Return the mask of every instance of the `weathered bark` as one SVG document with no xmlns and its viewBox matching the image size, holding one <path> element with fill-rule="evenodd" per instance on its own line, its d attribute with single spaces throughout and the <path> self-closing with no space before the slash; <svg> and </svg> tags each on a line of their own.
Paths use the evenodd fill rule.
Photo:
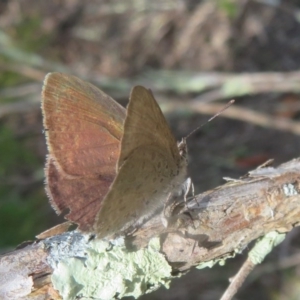
<svg viewBox="0 0 300 300">
<path fill-rule="evenodd" d="M 159 215 L 148 222 L 130 236 L 125 239 L 128 250 L 135 251 L 146 246 L 152 237 L 158 236 L 160 243 L 160 252 L 164 254 L 165 258 L 172 269 L 172 274 L 185 271 L 194 266 L 224 260 L 243 250 L 249 243 L 271 231 L 287 232 L 299 224 L 300 216 L 300 159 L 295 159 L 287 163 L 281 165 L 277 168 L 265 167 L 255 170 L 239 180 L 229 180 L 226 184 L 196 196 L 194 200 L 188 202 L 187 206 L 179 204 L 168 212 L 168 229 L 163 226 Z M 75 247 L 78 239 L 65 234 L 38 241 L 0 257 L 0 299 L 16 299 L 15 294 L 21 299 L 59 299 L 59 295 L 54 290 L 49 276 L 55 267 L 52 249 L 54 244 L 61 245 L 67 240 L 71 247 Z M 90 238 L 80 239 L 80 251 L 90 242 Z M 69 248 L 67 252 L 71 257 L 73 252 Z M 56 263 L 60 258 L 56 254 Z"/>
</svg>

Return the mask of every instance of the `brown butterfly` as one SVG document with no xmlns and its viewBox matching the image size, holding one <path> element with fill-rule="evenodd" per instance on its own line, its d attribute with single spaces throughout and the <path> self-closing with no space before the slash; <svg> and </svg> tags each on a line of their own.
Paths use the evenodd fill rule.
<svg viewBox="0 0 300 300">
<path fill-rule="evenodd" d="M 125 110 L 111 98 L 92 85 L 72 76 L 56 73 L 47 74 L 44 85 L 42 107 L 44 118 L 44 124 L 49 153 L 46 168 L 46 180 L 48 195 L 53 206 L 59 213 L 66 209 L 71 210 L 66 218 L 78 224 L 81 230 L 95 232 L 99 238 L 126 233 L 129 228 L 135 227 L 147 220 L 155 213 L 163 208 L 165 202 L 172 193 L 181 190 L 186 177 L 187 153 L 185 139 L 178 146 L 158 105 L 151 92 L 143 87 L 139 86 L 134 87 L 131 93 L 125 120 Z"/>
</svg>

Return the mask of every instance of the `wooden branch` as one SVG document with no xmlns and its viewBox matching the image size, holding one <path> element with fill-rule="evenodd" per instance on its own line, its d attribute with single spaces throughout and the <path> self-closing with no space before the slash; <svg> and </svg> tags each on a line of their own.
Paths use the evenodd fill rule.
<svg viewBox="0 0 300 300">
<path fill-rule="evenodd" d="M 121 296 L 130 295 L 138 296 L 162 285 L 168 286 L 174 275 L 187 270 L 193 266 L 201 268 L 223 261 L 243 251 L 250 242 L 272 231 L 287 232 L 300 223 L 300 159 L 295 159 L 276 168 L 266 167 L 254 170 L 242 179 L 236 180 L 229 180 L 226 184 L 201 194 L 188 203 L 188 208 L 180 203 L 165 211 L 168 216 L 168 228 L 163 227 L 159 214 L 121 242 L 112 244 L 95 239 L 91 236 L 72 231 L 38 241 L 0 257 L 0 299 L 16 299 L 16 295 L 25 299 L 61 299 L 54 287 L 59 288 L 65 299 L 72 299 L 70 295 L 86 295 L 87 291 L 94 292 L 93 297 L 108 299 L 117 294 Z"/>
</svg>

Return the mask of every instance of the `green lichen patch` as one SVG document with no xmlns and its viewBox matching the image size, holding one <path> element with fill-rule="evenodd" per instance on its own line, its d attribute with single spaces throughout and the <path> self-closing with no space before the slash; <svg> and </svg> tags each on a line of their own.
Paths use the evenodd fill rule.
<svg viewBox="0 0 300 300">
<path fill-rule="evenodd" d="M 64 299 L 74 299 L 79 296 L 85 299 L 108 299 L 121 298 L 127 296 L 132 296 L 136 298 L 145 293 L 152 291 L 162 286 L 169 287 L 169 283 L 171 279 L 171 268 L 164 257 L 159 251 L 160 246 L 158 239 L 154 239 L 150 242 L 148 247 L 134 252 L 128 252 L 124 246 L 116 246 L 110 247 L 109 243 L 99 240 L 95 240 L 89 243 L 89 248 L 87 248 L 87 258 L 71 258 L 65 259 L 57 264 L 52 276 L 52 281 L 54 286 L 60 293 Z"/>
</svg>

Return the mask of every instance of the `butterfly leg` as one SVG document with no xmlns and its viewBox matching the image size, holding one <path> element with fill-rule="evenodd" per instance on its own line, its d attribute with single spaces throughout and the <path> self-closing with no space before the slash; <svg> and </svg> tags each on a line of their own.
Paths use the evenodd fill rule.
<svg viewBox="0 0 300 300">
<path fill-rule="evenodd" d="M 161 220 L 165 228 L 169 228 L 170 230 L 174 230 L 176 231 L 181 228 L 187 228 L 187 226 L 191 226 L 191 227 L 195 228 L 194 221 L 192 214 L 188 211 L 187 211 L 183 202 L 170 206 L 166 207 L 163 212 L 161 216 Z M 181 206 L 180 208 L 178 207 Z"/>
<path fill-rule="evenodd" d="M 190 177 L 189 176 L 183 184 L 183 187 L 182 187 L 184 194 L 184 201 L 187 207 L 187 196 L 191 189 L 192 189 L 192 193 L 194 197 L 194 187 Z"/>
<path fill-rule="evenodd" d="M 194 185 L 190 177 L 188 178 L 187 178 L 183 185 L 182 189 L 184 194 L 184 199 L 185 205 L 188 210 L 189 206 L 188 208 L 188 202 L 191 200 L 195 200 L 197 203 L 198 204 L 197 200 L 195 196 L 195 192 Z M 190 199 L 187 197 L 190 192 L 190 190 L 192 195 Z"/>
<path fill-rule="evenodd" d="M 194 186 L 192 182 L 191 178 L 187 178 L 186 180 L 181 187 L 181 188 L 178 193 L 171 192 L 168 196 L 166 202 L 164 203 L 164 207 L 161 219 L 162 219 L 163 226 L 168 227 L 175 222 L 174 221 L 178 219 L 178 216 L 183 214 L 181 213 L 188 209 L 187 202 L 188 204 L 188 198 L 187 198 L 190 191 L 192 192 L 192 196 L 194 199 Z"/>
</svg>

